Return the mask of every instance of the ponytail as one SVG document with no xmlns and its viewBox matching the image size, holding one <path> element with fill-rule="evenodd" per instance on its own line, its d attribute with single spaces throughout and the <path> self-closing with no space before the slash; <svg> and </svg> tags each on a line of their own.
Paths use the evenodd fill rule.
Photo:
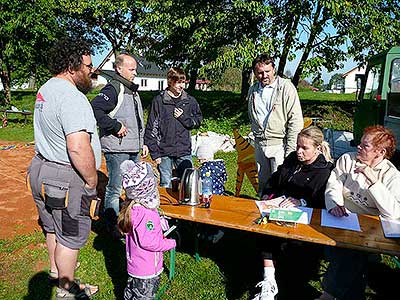
<svg viewBox="0 0 400 300">
<path fill-rule="evenodd" d="M 320 145 L 321 147 L 321 151 L 327 161 L 332 162 L 333 162 L 333 159 L 330 152 L 330 148 L 329 143 L 324 140 L 325 141 L 322 141 Z"/>
</svg>

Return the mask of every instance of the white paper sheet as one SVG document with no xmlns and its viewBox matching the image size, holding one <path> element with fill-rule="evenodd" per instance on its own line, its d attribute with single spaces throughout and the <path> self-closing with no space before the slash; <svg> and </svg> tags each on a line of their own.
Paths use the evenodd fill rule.
<svg viewBox="0 0 400 300">
<path fill-rule="evenodd" d="M 341 229 L 357 231 L 361 231 L 361 229 L 359 223 L 357 214 L 355 213 L 348 212 L 348 216 L 338 217 L 336 217 L 329 213 L 326 209 L 322 209 L 321 212 L 321 226 L 338 228 Z"/>
<path fill-rule="evenodd" d="M 282 196 L 268 200 L 264 200 L 256 201 L 255 202 L 259 210 L 261 215 L 264 216 L 269 215 L 270 213 L 271 208 L 275 207 L 278 208 L 281 202 L 287 198 L 285 196 Z"/>
<path fill-rule="evenodd" d="M 398 219 L 390 219 L 382 216 L 378 216 L 380 217 L 382 227 L 385 237 L 390 238 L 396 238 L 400 237 L 400 220 Z"/>
<path fill-rule="evenodd" d="M 272 206 L 278 208 L 280 203 L 287 198 L 284 196 L 280 197 L 276 198 L 270 200 L 256 201 L 255 202 L 262 216 L 268 216 L 270 213 Z M 294 207 L 288 209 L 299 210 L 300 210 L 306 213 L 295 223 L 307 224 L 310 224 L 312 216 L 313 208 L 305 207 Z"/>
<path fill-rule="evenodd" d="M 313 208 L 305 207 L 296 207 L 301 210 L 307 214 L 307 222 L 302 224 L 310 224 L 312 216 L 313 210 Z"/>
</svg>

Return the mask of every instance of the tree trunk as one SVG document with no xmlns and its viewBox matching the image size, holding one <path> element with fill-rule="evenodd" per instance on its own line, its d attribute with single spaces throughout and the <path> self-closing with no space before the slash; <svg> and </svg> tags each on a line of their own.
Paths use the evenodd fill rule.
<svg viewBox="0 0 400 300">
<path fill-rule="evenodd" d="M 246 101 L 247 95 L 250 85 L 250 78 L 252 73 L 252 69 L 249 67 L 244 66 L 242 70 L 242 74 L 241 91 L 241 100 L 244 104 Z"/>
<path fill-rule="evenodd" d="M 0 98 L 0 105 L 6 106 L 6 108 L 10 105 L 11 97 L 11 90 L 10 73 L 8 70 L 4 70 L 4 69 L 0 71 L 0 77 L 3 88 L 4 98 Z"/>
<path fill-rule="evenodd" d="M 197 78 L 198 78 L 198 69 L 196 68 L 192 69 L 191 68 L 189 72 L 190 74 L 189 85 L 188 90 L 195 90 Z"/>
<path fill-rule="evenodd" d="M 300 18 L 300 14 L 296 15 L 291 16 L 293 21 L 292 21 L 290 25 L 288 25 L 288 28 L 285 35 L 284 46 L 280 59 L 277 74 L 282 77 L 284 74 L 285 68 L 287 61 L 288 56 L 297 32 L 297 28 Z"/>
<path fill-rule="evenodd" d="M 297 87 L 304 69 L 304 65 L 307 60 L 309 55 L 312 51 L 314 42 L 316 38 L 321 32 L 322 31 L 326 21 L 325 17 L 323 15 L 323 8 L 319 2 L 315 12 L 312 24 L 309 38 L 298 66 L 296 70 L 292 80 L 293 84 Z M 319 19 L 321 14 L 322 11 L 322 19 Z"/>
</svg>

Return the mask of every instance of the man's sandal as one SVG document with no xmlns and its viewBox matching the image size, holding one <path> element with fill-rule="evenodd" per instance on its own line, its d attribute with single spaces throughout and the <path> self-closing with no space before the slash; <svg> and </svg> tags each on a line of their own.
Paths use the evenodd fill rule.
<svg viewBox="0 0 400 300">
<path fill-rule="evenodd" d="M 51 271 L 50 269 L 49 273 L 48 278 L 49 283 L 53 285 L 58 286 L 58 279 L 59 281 L 58 275 L 58 271 Z M 76 270 L 80 267 L 80 263 L 78 260 L 75 267 L 75 271 Z"/>
<path fill-rule="evenodd" d="M 65 289 L 63 288 L 57 287 L 56 292 L 56 299 L 59 300 L 85 300 L 90 299 L 90 297 L 98 293 L 99 289 L 98 286 L 87 284 L 80 283 L 79 280 L 75 280 L 71 285 L 69 289 Z"/>
</svg>

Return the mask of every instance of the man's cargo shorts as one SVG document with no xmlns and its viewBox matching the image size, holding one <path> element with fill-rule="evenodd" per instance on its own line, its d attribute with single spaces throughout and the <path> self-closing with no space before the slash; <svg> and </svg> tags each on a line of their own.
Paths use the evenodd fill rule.
<svg viewBox="0 0 400 300">
<path fill-rule="evenodd" d="M 83 180 L 70 165 L 64 165 L 48 161 L 39 154 L 33 158 L 27 174 L 27 184 L 30 186 L 34 200 L 36 204 L 43 228 L 46 233 L 55 233 L 57 242 L 70 249 L 80 249 L 86 244 L 91 227 L 91 219 L 89 215 L 88 203 L 85 203 L 90 196 L 96 195 L 96 190 L 87 190 Z"/>
</svg>

